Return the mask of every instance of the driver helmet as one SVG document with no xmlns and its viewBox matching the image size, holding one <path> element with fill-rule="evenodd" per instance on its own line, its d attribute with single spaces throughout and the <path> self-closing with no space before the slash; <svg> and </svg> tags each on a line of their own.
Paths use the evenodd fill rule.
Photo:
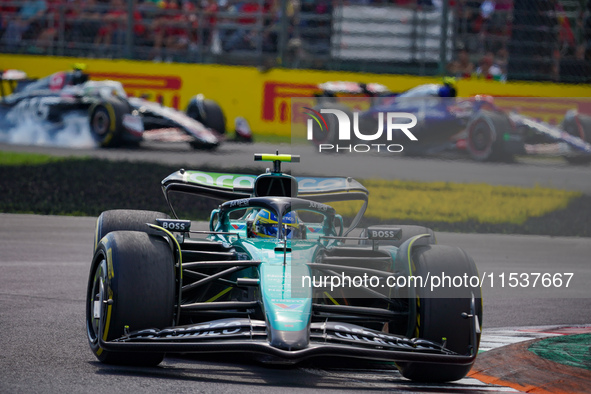
<svg viewBox="0 0 591 394">
<path fill-rule="evenodd" d="M 86 68 L 86 64 L 81 63 L 77 63 L 72 66 L 73 70 L 71 74 L 71 79 L 70 83 L 73 85 L 79 85 L 84 83 L 88 81 L 89 79 L 89 74 L 85 73 Z"/>
<path fill-rule="evenodd" d="M 278 230 L 278 220 L 276 215 L 268 210 L 262 209 L 257 214 L 253 223 L 253 227 L 252 232 L 254 237 L 263 238 L 277 238 Z M 300 238 L 300 230 L 299 221 L 295 212 L 288 212 L 283 218 L 283 226 L 286 230 L 285 238 L 292 239 Z"/>
<path fill-rule="evenodd" d="M 457 97 L 456 82 L 455 78 L 451 77 L 444 77 L 442 80 L 442 87 L 441 85 L 438 91 L 438 96 L 441 97 Z"/>
<path fill-rule="evenodd" d="M 72 85 L 80 85 L 88 81 L 89 79 L 89 75 L 85 73 L 81 70 L 76 70 L 72 72 L 72 77 L 71 81 Z"/>
</svg>

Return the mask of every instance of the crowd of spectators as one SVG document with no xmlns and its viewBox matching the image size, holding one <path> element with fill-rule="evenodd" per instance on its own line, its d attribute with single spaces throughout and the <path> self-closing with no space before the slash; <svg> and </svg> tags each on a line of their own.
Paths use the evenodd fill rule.
<svg viewBox="0 0 591 394">
<path fill-rule="evenodd" d="M 99 57 L 129 57 L 159 61 L 201 61 L 204 54 L 218 55 L 239 52 L 293 55 L 294 59 L 330 57 L 332 16 L 334 4 L 377 5 L 391 5 L 419 9 L 442 9 L 444 0 L 285 0 L 206 0 L 131 0 L 64 0 L 0 0 L 0 53 L 31 53 Z M 571 8 L 566 11 L 560 0 L 447 0 L 455 16 L 453 21 L 455 56 L 447 69 L 449 75 L 504 80 L 513 73 L 528 72 L 558 80 L 586 72 L 591 61 L 591 0 L 568 0 Z M 297 62 L 293 66 L 306 66 Z M 133 45 L 127 45 L 132 37 Z"/>
<path fill-rule="evenodd" d="M 208 52 L 216 54 L 238 51 L 277 52 L 284 10 L 289 25 L 283 34 L 287 35 L 288 49 L 297 50 L 305 43 L 313 49 L 321 43 L 326 52 L 330 42 L 330 19 L 333 3 L 329 0 L 289 0 L 283 9 L 281 0 L 134 0 L 131 6 L 133 13 L 130 19 L 130 6 L 128 0 L 0 0 L 0 52 L 48 53 L 55 54 L 58 47 L 64 52 L 77 56 L 114 56 L 129 55 L 124 52 L 129 33 L 129 20 L 133 21 L 131 32 L 136 57 L 156 60 L 184 60 L 178 58 L 187 57 L 189 61 L 196 60 L 196 52 Z"/>
<path fill-rule="evenodd" d="M 568 11 L 560 0 L 457 0 L 456 46 L 457 50 L 455 58 L 448 66 L 448 72 L 458 77 L 503 80 L 508 78 L 521 79 L 549 80 L 567 82 L 589 82 L 591 54 L 591 2 L 587 0 L 575 0 L 568 2 Z"/>
</svg>

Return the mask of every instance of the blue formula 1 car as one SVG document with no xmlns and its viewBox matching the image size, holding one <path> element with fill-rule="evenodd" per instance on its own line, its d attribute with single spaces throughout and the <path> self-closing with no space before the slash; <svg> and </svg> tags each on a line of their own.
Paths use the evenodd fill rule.
<svg viewBox="0 0 591 394">
<path fill-rule="evenodd" d="M 119 210 L 103 212 L 97 220 L 94 253 L 89 276 L 86 305 L 86 328 L 90 347 L 100 361 L 113 364 L 156 365 L 162 361 L 165 353 L 200 353 L 243 352 L 260 355 L 265 362 L 294 363 L 317 356 L 351 357 L 395 362 L 404 377 L 421 381 L 452 381 L 464 378 L 477 357 L 482 319 L 481 289 L 468 283 L 458 286 L 433 286 L 432 278 L 477 277 L 474 261 L 462 249 L 437 244 L 432 230 L 418 226 L 372 226 L 361 229 L 356 228 L 368 204 L 368 190 L 351 178 L 294 177 L 281 172 L 281 163 L 299 161 L 297 155 L 257 154 L 254 160 L 273 161 L 273 167 L 259 176 L 179 170 L 162 181 L 162 187 L 175 219 L 159 212 Z M 211 212 L 208 230 L 193 230 L 191 220 L 178 218 L 178 213 L 206 199 L 222 203 Z M 332 201 L 342 204 L 359 203 L 360 210 L 345 229 L 344 220 L 328 203 Z"/>
<path fill-rule="evenodd" d="M 352 106 L 359 106 L 358 99 L 346 99 L 352 97 L 369 97 L 370 103 L 369 108 L 358 113 L 358 128 L 364 135 L 371 135 L 379 129 L 378 119 L 380 115 L 390 112 L 414 114 L 419 122 L 411 130 L 418 140 L 409 142 L 408 136 L 395 129 L 391 140 L 385 140 L 386 133 L 381 134 L 383 138 L 373 143 L 398 143 L 404 145 L 404 153 L 412 155 L 430 155 L 452 150 L 466 151 L 472 159 L 479 161 L 511 161 L 515 155 L 529 154 L 559 156 L 574 164 L 591 163 L 591 116 L 580 114 L 574 109 L 567 111 L 560 125 L 555 126 L 518 113 L 500 108 L 491 96 L 476 96 L 469 98 L 456 98 L 455 80 L 445 77 L 443 83 L 421 85 L 396 95 L 380 84 L 364 84 L 349 82 L 328 82 L 320 85 L 317 94 L 317 104 L 314 108 L 315 113 L 320 113 L 324 109 L 337 109 L 346 113 L 350 119 L 354 119 Z M 313 142 L 325 151 L 330 151 L 330 145 L 336 153 L 339 142 L 335 116 L 325 115 L 326 125 L 324 129 L 314 125 Z M 529 98 L 540 106 L 552 104 L 549 98 L 541 99 Z M 353 136 L 350 142 L 354 144 L 367 142 Z M 558 103 L 562 108 L 565 104 Z"/>
</svg>

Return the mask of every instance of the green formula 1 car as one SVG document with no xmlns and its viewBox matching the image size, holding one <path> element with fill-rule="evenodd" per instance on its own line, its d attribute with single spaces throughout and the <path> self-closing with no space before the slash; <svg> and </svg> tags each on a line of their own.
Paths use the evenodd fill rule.
<svg viewBox="0 0 591 394">
<path fill-rule="evenodd" d="M 274 162 L 272 167 L 259 176 L 179 170 L 162 181 L 162 188 L 173 215 L 149 211 L 119 210 L 103 212 L 97 220 L 94 251 L 88 285 L 86 307 L 86 327 L 90 347 L 100 361 L 113 364 L 158 365 L 166 353 L 246 352 L 260 355 L 267 362 L 294 363 L 317 356 L 362 358 L 395 362 L 404 377 L 420 381 L 454 381 L 466 376 L 478 353 L 482 320 L 481 289 L 469 279 L 479 276 L 473 260 L 461 249 L 437 244 L 432 230 L 418 226 L 393 225 L 358 228 L 368 203 L 368 190 L 351 178 L 294 177 L 281 171 L 281 163 L 299 161 L 298 155 L 256 154 L 255 160 Z M 195 223 L 179 216 L 181 209 L 212 200 L 220 203 L 211 213 L 208 230 L 194 231 Z M 348 222 L 329 205 L 358 204 L 359 212 Z M 185 198 L 196 198 L 193 205 Z"/>
</svg>

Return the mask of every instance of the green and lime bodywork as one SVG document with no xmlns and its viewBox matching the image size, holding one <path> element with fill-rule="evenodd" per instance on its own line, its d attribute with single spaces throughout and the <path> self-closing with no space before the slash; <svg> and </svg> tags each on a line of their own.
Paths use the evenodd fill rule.
<svg viewBox="0 0 591 394">
<path fill-rule="evenodd" d="M 312 293 L 310 289 L 304 290 L 298 289 L 297 294 L 292 294 L 292 280 L 303 275 L 311 275 L 307 264 L 317 252 L 316 242 L 304 241 L 294 241 L 280 242 L 276 240 L 243 240 L 239 244 L 253 259 L 263 261 L 258 268 L 258 277 L 260 281 L 260 301 L 265 312 L 265 318 L 269 327 L 270 343 L 274 346 L 285 349 L 295 349 L 307 347 L 309 338 L 309 325 L 311 320 L 312 306 Z"/>
<path fill-rule="evenodd" d="M 383 281 L 425 274 L 415 262 L 413 255 L 424 259 L 424 265 L 447 257 L 446 270 L 459 259 L 469 268 L 473 262 L 454 249 L 437 248 L 432 230 L 416 226 L 405 226 L 406 237 L 402 237 L 403 229 L 393 226 L 369 226 L 358 236 L 350 236 L 367 208 L 368 191 L 352 178 L 295 177 L 280 172 L 281 162 L 297 161 L 293 155 L 255 155 L 256 160 L 273 162 L 273 168 L 258 176 L 181 170 L 167 177 L 161 184 L 175 219 L 156 217 L 156 223 L 147 225 L 148 235 L 138 236 L 142 232 L 128 231 L 131 240 L 157 241 L 167 250 L 151 264 L 164 261 L 164 271 L 174 262 L 173 287 L 175 304 L 172 327 L 137 329 L 131 333 L 127 325 L 123 335 L 110 339 L 102 333 L 110 326 L 103 321 L 109 310 L 121 307 L 97 285 L 90 287 L 92 317 L 99 320 L 91 326 L 95 345 L 109 354 L 143 352 L 167 353 L 232 352 L 238 351 L 263 354 L 281 362 L 296 362 L 316 356 L 352 357 L 399 362 L 403 375 L 412 379 L 447 381 L 464 377 L 474 361 L 477 353 L 480 315 L 478 295 L 471 294 L 460 303 L 456 302 L 451 316 L 447 312 L 449 304 L 425 298 L 424 291 L 405 285 L 353 285 L 336 287 L 319 284 L 325 278 L 341 275 L 372 277 Z M 177 217 L 169 197 L 172 191 L 225 201 L 211 212 L 208 231 L 191 231 L 191 221 Z M 341 217 L 328 201 L 362 201 L 361 208 L 346 231 Z M 447 319 L 459 320 L 458 325 L 445 326 L 441 336 L 437 327 Z M 150 215 L 126 212 L 127 216 L 143 221 Z M 459 328 L 463 331 L 462 338 L 451 338 Z M 153 277 L 154 285 L 169 284 Z M 108 235 L 99 242 L 103 245 L 112 236 Z M 95 278 L 90 284 L 103 283 Z M 109 309 L 104 312 L 103 299 Z"/>
<path fill-rule="evenodd" d="M 173 213 L 174 209 L 168 198 L 169 191 L 179 191 L 204 194 L 225 199 L 235 198 L 211 213 L 209 228 L 213 234 L 210 239 L 231 244 L 242 254 L 247 254 L 249 259 L 261 262 L 256 271 L 259 282 L 258 300 L 264 312 L 264 316 L 269 328 L 269 341 L 272 346 L 284 349 L 297 349 L 307 347 L 309 340 L 309 329 L 312 313 L 312 289 L 297 288 L 298 294 L 291 294 L 292 278 L 310 275 L 310 269 L 307 264 L 315 259 L 318 251 L 331 243 L 336 244 L 338 240 L 320 241 L 322 236 L 343 236 L 343 220 L 332 208 L 321 203 L 301 203 L 300 208 L 323 214 L 328 212 L 328 217 L 321 223 L 306 223 L 307 240 L 257 239 L 249 238 L 248 217 L 253 217 L 258 209 L 272 209 L 281 219 L 285 213 L 277 210 L 289 210 L 294 197 L 312 198 L 317 201 L 328 201 L 345 193 L 347 199 L 357 199 L 365 201 L 360 217 L 367 206 L 367 189 L 351 178 L 337 177 L 294 177 L 280 172 L 280 163 L 294 161 L 292 155 L 255 155 L 255 161 L 273 161 L 274 168 L 261 175 L 256 175 L 180 170 L 162 181 L 163 189 Z M 257 206 L 257 197 L 264 199 L 274 195 L 279 195 L 286 199 L 277 206 L 272 205 Z M 246 208 L 250 209 L 238 220 L 231 220 L 229 212 Z M 250 271 L 245 271 L 245 275 L 250 275 Z"/>
</svg>

